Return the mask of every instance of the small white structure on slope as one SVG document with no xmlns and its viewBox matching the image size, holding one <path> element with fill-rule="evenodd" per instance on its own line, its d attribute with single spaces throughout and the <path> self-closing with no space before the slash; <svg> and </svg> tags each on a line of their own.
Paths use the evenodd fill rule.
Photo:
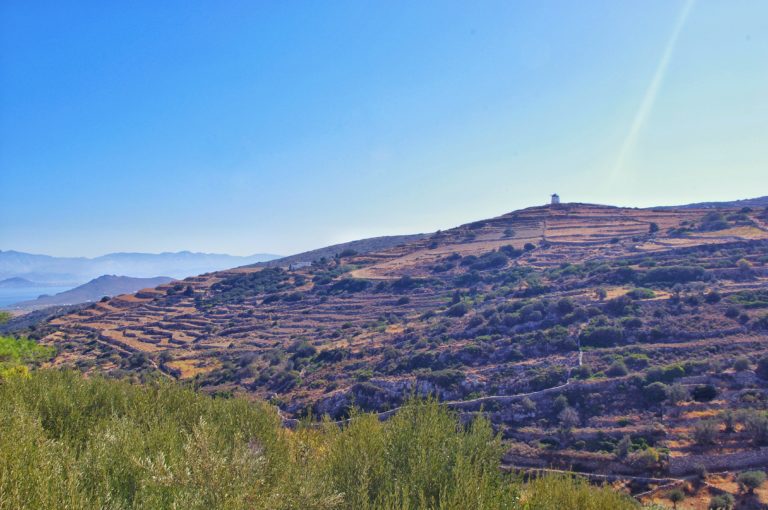
<svg viewBox="0 0 768 510">
<path fill-rule="evenodd" d="M 559 205 L 560 203 L 560 199 L 559 195 L 555 193 L 551 195 L 551 205 Z"/>
</svg>

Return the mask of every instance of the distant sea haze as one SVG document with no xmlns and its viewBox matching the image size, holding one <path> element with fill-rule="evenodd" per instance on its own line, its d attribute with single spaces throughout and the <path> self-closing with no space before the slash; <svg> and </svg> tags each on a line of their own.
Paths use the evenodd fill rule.
<svg viewBox="0 0 768 510">
<path fill-rule="evenodd" d="M 6 307 L 15 303 L 23 301 L 33 300 L 44 294 L 53 295 L 73 288 L 73 286 L 37 286 L 33 287 L 5 288 L 0 288 L 0 308 Z"/>
<path fill-rule="evenodd" d="M 55 257 L 12 251 L 0 251 L 0 281 L 4 281 L 5 285 L 0 285 L 0 309 L 22 302 L 34 300 L 43 295 L 53 295 L 70 290 L 95 278 L 110 274 L 133 277 L 154 277 L 165 275 L 176 278 L 182 278 L 207 272 L 235 267 L 275 259 L 277 255 L 265 254 L 257 254 L 246 257 L 231 256 L 223 254 L 212 254 L 185 252 L 156 254 L 134 253 L 116 253 L 94 258 Z"/>
<path fill-rule="evenodd" d="M 257 254 L 245 257 L 215 254 L 184 252 L 155 254 L 139 253 L 114 253 L 94 258 L 76 257 L 56 257 L 13 251 L 0 251 L 0 280 L 19 278 L 38 284 L 59 286 L 83 284 L 99 276 L 108 275 L 149 278 L 163 275 L 179 279 L 203 273 L 271 260 L 278 256 L 269 254 Z M 24 285 L 12 285 L 20 288 Z"/>
</svg>

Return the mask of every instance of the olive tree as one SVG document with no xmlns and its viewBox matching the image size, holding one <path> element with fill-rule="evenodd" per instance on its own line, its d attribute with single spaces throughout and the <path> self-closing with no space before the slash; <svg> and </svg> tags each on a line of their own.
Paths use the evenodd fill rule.
<svg viewBox="0 0 768 510">
<path fill-rule="evenodd" d="M 759 488 L 766 480 L 766 474 L 762 471 L 754 470 L 756 471 L 748 471 L 740 473 L 737 477 L 737 481 L 742 490 L 747 492 L 749 494 L 753 494 L 755 489 Z"/>
</svg>

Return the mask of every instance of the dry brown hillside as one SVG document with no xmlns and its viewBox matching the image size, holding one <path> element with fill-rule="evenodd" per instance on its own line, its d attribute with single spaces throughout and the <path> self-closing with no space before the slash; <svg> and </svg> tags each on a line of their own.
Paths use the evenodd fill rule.
<svg viewBox="0 0 768 510">
<path fill-rule="evenodd" d="M 768 214 L 761 208 L 699 209 L 631 209 L 581 204 L 528 208 L 413 240 L 392 248 L 359 255 L 348 251 L 304 267 L 241 268 L 199 276 L 104 302 L 54 320 L 39 329 L 45 341 L 60 349 L 54 364 L 117 375 L 162 373 L 216 392 L 245 392 L 277 403 L 286 416 L 323 415 L 344 419 L 352 405 L 383 412 L 397 407 L 412 393 L 433 393 L 463 413 L 487 412 L 509 442 L 509 464 L 641 475 L 679 476 L 707 466 L 711 470 L 764 463 L 768 456 L 761 448 L 768 440 L 753 431 L 765 417 L 768 383 L 757 365 L 768 349 Z M 716 419 L 714 438 L 697 441 L 695 430 Z M 724 411 L 735 413 L 730 427 L 721 420 Z"/>
</svg>

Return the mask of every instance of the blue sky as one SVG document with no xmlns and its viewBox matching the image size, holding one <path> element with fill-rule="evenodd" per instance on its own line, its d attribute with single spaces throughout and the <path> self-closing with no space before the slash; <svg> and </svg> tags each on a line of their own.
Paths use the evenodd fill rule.
<svg viewBox="0 0 768 510">
<path fill-rule="evenodd" d="M 467 2 L 330 1 L 326 2 L 1 2 L 0 16 L 0 248 L 61 255 L 97 255 L 113 251 L 174 251 L 183 249 L 240 254 L 259 252 L 289 253 L 368 236 L 431 231 L 545 202 L 556 191 L 564 200 L 642 206 L 768 195 L 768 1 L 508 1 Z"/>
</svg>

